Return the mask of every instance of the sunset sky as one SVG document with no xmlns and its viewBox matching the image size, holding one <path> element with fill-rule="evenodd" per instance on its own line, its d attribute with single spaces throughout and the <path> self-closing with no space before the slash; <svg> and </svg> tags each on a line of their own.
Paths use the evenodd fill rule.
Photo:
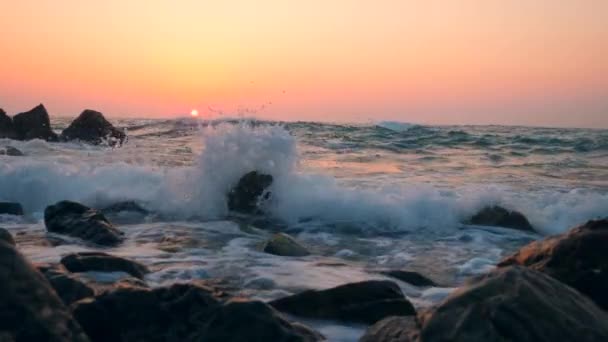
<svg viewBox="0 0 608 342">
<path fill-rule="evenodd" d="M 109 117 L 130 116 L 159 117 L 185 115 L 196 107 L 202 116 L 219 116 L 208 107 L 234 116 L 239 112 L 249 116 L 287 120 L 360 121 L 385 120 L 440 124 L 514 124 L 608 128 L 608 0 L 368 0 L 308 0 L 194 1 L 115 0 L 95 1 L 70 0 L 0 1 L 0 106 L 10 114 L 27 110 L 42 101 L 53 115 L 74 116 L 86 108 L 100 110 Z"/>
</svg>

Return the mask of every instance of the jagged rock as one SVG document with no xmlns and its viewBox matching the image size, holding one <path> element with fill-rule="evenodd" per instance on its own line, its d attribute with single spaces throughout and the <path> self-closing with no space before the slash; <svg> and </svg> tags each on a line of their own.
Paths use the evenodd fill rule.
<svg viewBox="0 0 608 342">
<path fill-rule="evenodd" d="M 5 113 L 3 109 L 0 108 L 0 138 L 2 138 L 15 139 L 17 135 L 16 134 L 14 127 L 13 120 Z"/>
<path fill-rule="evenodd" d="M 79 117 L 74 120 L 62 133 L 61 136 L 62 140 L 78 140 L 97 145 L 105 141 L 111 146 L 123 143 L 126 138 L 126 135 L 123 131 L 116 128 L 109 122 L 104 117 L 102 113 L 92 110 L 87 109 L 81 113 Z"/>
<path fill-rule="evenodd" d="M 73 275 L 68 273 L 66 269 L 61 265 L 44 264 L 40 264 L 35 266 L 47 279 L 57 294 L 66 305 L 69 305 L 81 299 L 94 296 L 95 290 Z"/>
<path fill-rule="evenodd" d="M 22 216 L 24 213 L 21 204 L 13 202 L 0 202 L 0 214 L 6 214 L 11 215 Z"/>
<path fill-rule="evenodd" d="M 304 247 L 298 243 L 295 239 L 288 235 L 283 233 L 278 233 L 273 235 L 271 239 L 266 242 L 264 246 L 263 251 L 270 254 L 282 256 L 294 256 L 294 257 L 310 255 L 309 251 Z"/>
<path fill-rule="evenodd" d="M 68 271 L 75 272 L 102 271 L 103 272 L 114 272 L 121 271 L 129 274 L 139 279 L 143 279 L 145 274 L 149 273 L 147 267 L 135 261 L 120 257 L 114 256 L 100 252 L 81 252 L 79 253 L 69 254 L 61 259 L 61 264 L 63 264 Z"/>
<path fill-rule="evenodd" d="M 13 246 L 17 245 L 16 244 L 13 237 L 12 236 L 9 231 L 3 228 L 0 228 L 0 241 L 4 241 Z"/>
<path fill-rule="evenodd" d="M 379 272 L 380 273 L 393 278 L 397 279 L 415 286 L 424 287 L 434 287 L 438 286 L 434 281 L 416 272 L 411 271 L 399 270 L 387 270 Z"/>
<path fill-rule="evenodd" d="M 68 342 L 78 341 L 85 342 L 89 340 L 42 274 L 35 269 L 15 248 L 4 241 L 0 241 L 0 336 L 15 341 L 39 341 Z"/>
<path fill-rule="evenodd" d="M 251 171 L 240 178 L 238 183 L 228 194 L 228 209 L 232 211 L 248 214 L 252 214 L 258 212 L 259 208 L 258 206 L 260 199 L 269 199 L 270 193 L 266 191 L 273 181 L 273 177 L 270 175 L 262 174 L 255 171 Z"/>
<path fill-rule="evenodd" d="M 419 337 L 419 329 L 415 316 L 392 316 L 384 319 L 369 327 L 365 333 L 358 342 L 417 342 Z"/>
<path fill-rule="evenodd" d="M 497 266 L 502 267 L 512 265 L 522 265 L 547 274 L 573 287 L 582 293 L 588 296 L 602 308 L 608 311 L 608 250 L 608 219 L 589 221 L 582 225 L 572 228 L 568 232 L 542 240 L 533 242 L 523 247 L 519 251 L 500 262 Z"/>
<path fill-rule="evenodd" d="M 6 146 L 4 149 L 0 150 L 0 155 L 15 156 L 24 156 L 24 154 L 19 150 L 18 149 L 11 146 Z"/>
<path fill-rule="evenodd" d="M 517 211 L 510 211 L 499 206 L 493 206 L 484 208 L 470 219 L 469 224 L 504 227 L 526 231 L 534 231 L 534 229 L 525 216 Z"/>
<path fill-rule="evenodd" d="M 41 104 L 27 112 L 18 114 L 13 117 L 13 122 L 17 139 L 22 140 L 40 139 L 48 141 L 58 141 L 58 136 L 52 131 L 49 116 L 44 106 Z"/>
<path fill-rule="evenodd" d="M 268 303 L 278 310 L 297 316 L 319 319 L 328 319 L 349 322 L 372 324 L 386 317 L 398 315 L 406 316 L 416 314 L 414 307 L 404 296 L 399 287 L 394 282 L 373 280 L 347 284 L 326 290 L 310 290 L 297 294 L 275 300 Z"/>
<path fill-rule="evenodd" d="M 123 239 L 123 233 L 113 226 L 100 211 L 90 208 L 78 203 L 69 201 L 62 201 L 46 208 L 44 214 L 45 224 L 49 232 L 64 234 L 80 238 L 87 241 L 102 245 L 107 245 L 111 246 L 120 243 Z"/>
</svg>

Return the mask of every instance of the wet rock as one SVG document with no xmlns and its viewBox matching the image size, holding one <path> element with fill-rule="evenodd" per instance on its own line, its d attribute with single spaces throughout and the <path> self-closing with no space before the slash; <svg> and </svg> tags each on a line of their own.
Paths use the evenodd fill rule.
<svg viewBox="0 0 608 342">
<path fill-rule="evenodd" d="M 385 275 L 402 281 L 415 286 L 424 287 L 434 287 L 439 286 L 435 282 L 428 278 L 416 272 L 411 271 L 399 270 L 388 270 L 384 271 L 379 272 Z"/>
<path fill-rule="evenodd" d="M 2 150 L 0 150 L 0 155 L 15 156 L 24 156 L 24 154 L 19 150 L 18 149 L 11 146 L 7 146 Z"/>
<path fill-rule="evenodd" d="M 230 302 L 225 304 L 216 298 L 211 289 L 193 284 L 178 284 L 168 287 L 151 289 L 131 288 L 123 288 L 101 294 L 93 299 L 82 300 L 73 306 L 73 314 L 93 341 L 316 341 L 307 338 L 300 330 L 286 321 L 264 303 L 258 302 L 246 302 L 242 304 Z"/>
<path fill-rule="evenodd" d="M 15 215 L 20 216 L 24 214 L 21 204 L 12 202 L 0 202 L 0 214 L 2 214 Z"/>
<path fill-rule="evenodd" d="M 298 243 L 295 239 L 288 235 L 283 233 L 278 233 L 273 235 L 271 239 L 266 242 L 263 248 L 263 251 L 270 254 L 281 256 L 291 256 L 295 257 L 304 256 L 310 255 L 309 251 L 304 247 Z"/>
<path fill-rule="evenodd" d="M 27 112 L 18 114 L 13 117 L 13 122 L 17 139 L 22 140 L 40 139 L 48 141 L 58 141 L 58 136 L 52 131 L 49 116 L 44 106 L 41 104 Z"/>
<path fill-rule="evenodd" d="M 0 241 L 3 241 L 13 246 L 17 245 L 16 244 L 14 239 L 8 230 L 4 229 L 5 228 L 0 228 Z"/>
<path fill-rule="evenodd" d="M 0 336 L 7 337 L 15 341 L 52 341 L 57 342 L 80 341 L 84 342 L 89 340 L 77 323 L 46 280 L 14 247 L 0 240 Z"/>
<path fill-rule="evenodd" d="M 47 279 L 57 294 L 66 305 L 69 305 L 81 299 L 94 296 L 94 290 L 89 286 L 75 276 L 68 273 L 66 269 L 61 265 L 40 264 L 35 266 Z"/>
<path fill-rule="evenodd" d="M 16 133 L 14 127 L 13 120 L 5 113 L 3 109 L 0 108 L 0 138 L 16 139 Z"/>
<path fill-rule="evenodd" d="M 420 331 L 420 341 L 548 341 L 608 341 L 608 314 L 604 312 L 590 300 L 572 288 L 545 274 L 523 267 L 517 266 L 497 269 L 487 274 L 474 279 L 450 295 L 444 302 L 434 309 L 418 316 Z M 412 326 L 403 326 L 407 333 L 414 333 Z"/>
<path fill-rule="evenodd" d="M 393 316 L 384 319 L 369 327 L 359 341 L 362 342 L 414 342 L 418 341 L 419 328 L 415 316 Z"/>
<path fill-rule="evenodd" d="M 386 317 L 398 315 L 405 316 L 416 314 L 414 307 L 404 296 L 397 284 L 389 281 L 379 281 L 375 280 L 348 284 L 325 290 L 309 290 L 301 293 L 271 301 L 269 304 L 276 308 L 277 310 L 298 316 L 319 319 L 328 319 L 349 322 L 372 324 Z"/>
<path fill-rule="evenodd" d="M 149 271 L 145 266 L 137 262 L 125 258 L 114 256 L 100 252 L 83 252 L 67 255 L 61 259 L 61 263 L 71 272 L 86 272 L 90 271 L 113 272 L 121 271 L 129 274 L 139 279 L 143 279 L 144 277 Z"/>
<path fill-rule="evenodd" d="M 123 131 L 116 128 L 109 122 L 104 117 L 102 113 L 92 110 L 87 109 L 81 113 L 79 117 L 74 120 L 62 133 L 61 136 L 62 140 L 78 140 L 97 145 L 106 142 L 111 146 L 120 145 L 125 141 L 126 135 Z"/>
<path fill-rule="evenodd" d="M 256 171 L 252 171 L 242 176 L 238 183 L 228 194 L 228 206 L 229 210 L 247 214 L 252 214 L 259 211 L 258 204 L 261 199 L 269 199 L 270 193 L 265 191 L 273 183 L 273 178 L 271 175 L 261 174 Z"/>
<path fill-rule="evenodd" d="M 524 215 L 516 211 L 511 211 L 499 206 L 493 206 L 484 208 L 470 219 L 469 224 L 504 227 L 526 231 L 534 231 L 534 229 Z"/>
<path fill-rule="evenodd" d="M 604 309 L 608 310 L 608 255 L 608 219 L 590 221 L 582 225 L 573 228 L 566 233 L 533 242 L 523 247 L 517 252 L 501 261 L 497 266 L 502 267 L 512 265 L 522 265 L 547 274 L 572 287 L 589 297 Z"/>
<path fill-rule="evenodd" d="M 106 215 L 111 214 L 117 214 L 123 212 L 129 212 L 138 213 L 144 215 L 148 214 L 149 211 L 134 201 L 124 201 L 122 202 L 118 202 L 110 205 L 102 209 L 101 208 L 101 212 Z"/>
<path fill-rule="evenodd" d="M 46 208 L 44 214 L 45 225 L 48 231 L 72 236 L 101 245 L 113 246 L 119 244 L 123 239 L 123 233 L 113 226 L 100 211 L 90 208 L 78 203 L 69 201 L 62 201 Z"/>
</svg>

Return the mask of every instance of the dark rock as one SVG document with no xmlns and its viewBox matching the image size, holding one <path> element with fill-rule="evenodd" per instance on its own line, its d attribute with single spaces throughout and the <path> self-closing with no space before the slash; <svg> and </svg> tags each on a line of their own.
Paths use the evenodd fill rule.
<svg viewBox="0 0 608 342">
<path fill-rule="evenodd" d="M 20 216 L 24 214 L 21 204 L 12 202 L 0 202 L 0 214 L 2 214 L 15 215 Z"/>
<path fill-rule="evenodd" d="M 524 215 L 516 211 L 510 211 L 499 206 L 493 206 L 484 208 L 470 219 L 469 224 L 504 227 L 526 231 L 534 231 L 534 229 Z"/>
<path fill-rule="evenodd" d="M 414 342 L 418 341 L 419 328 L 415 316 L 393 316 L 384 319 L 369 327 L 359 341 L 362 342 Z"/>
<path fill-rule="evenodd" d="M 44 106 L 41 104 L 29 111 L 15 115 L 13 118 L 13 122 L 17 139 L 22 140 L 40 139 L 50 141 L 58 141 L 58 136 L 52 131 L 49 116 Z"/>
<path fill-rule="evenodd" d="M 278 233 L 273 235 L 271 239 L 266 242 L 264 246 L 263 251 L 270 254 L 282 256 L 292 256 L 296 257 L 301 256 L 306 256 L 310 254 L 308 250 L 297 242 L 297 241 L 290 236 L 286 234 L 282 233 Z"/>
<path fill-rule="evenodd" d="M 300 330 L 283 319 L 265 304 L 260 302 L 247 302 L 243 304 L 223 303 L 215 297 L 211 289 L 193 284 L 178 284 L 168 287 L 151 289 L 133 288 L 123 288 L 101 294 L 93 299 L 86 299 L 75 304 L 73 314 L 93 341 L 251 341 L 315 341 L 307 338 Z"/>
<path fill-rule="evenodd" d="M 352 283 L 325 290 L 310 290 L 297 294 L 272 301 L 268 303 L 277 309 L 277 310 L 298 316 L 319 319 L 327 319 L 351 322 L 372 324 L 386 317 L 398 315 L 404 316 L 416 314 L 414 307 L 404 296 L 400 289 L 395 283 L 388 281 L 364 281 L 356 283 Z"/>
<path fill-rule="evenodd" d="M 133 201 L 124 201 L 122 202 L 118 202 L 101 209 L 101 212 L 106 215 L 110 214 L 114 214 L 122 212 L 132 212 L 141 214 L 145 215 L 150 212 L 137 203 Z"/>
<path fill-rule="evenodd" d="M 497 265 L 500 267 L 515 265 L 522 265 L 547 274 L 587 295 L 603 309 L 608 310 L 608 219 L 593 220 L 572 229 L 565 233 L 528 244 L 512 255 L 506 258 Z"/>
<path fill-rule="evenodd" d="M 82 341 L 88 341 L 87 337 L 46 280 L 14 247 L 0 240 L 0 336 L 7 337 L 15 341 L 51 341 L 55 342 Z"/>
<path fill-rule="evenodd" d="M 18 149 L 11 146 L 7 146 L 3 149 L 5 150 L 0 150 L 0 155 L 17 156 L 24 156 L 24 154 L 19 150 Z"/>
<path fill-rule="evenodd" d="M 13 246 L 17 245 L 16 244 L 12 236 L 9 231 L 3 228 L 0 228 L 0 241 L 4 241 Z"/>
<path fill-rule="evenodd" d="M 61 263 L 71 272 L 86 272 L 91 271 L 114 272 L 121 271 L 129 274 L 141 280 L 149 270 L 143 265 L 137 262 L 128 259 L 115 256 L 100 252 L 81 252 L 68 255 L 61 259 Z"/>
<path fill-rule="evenodd" d="M 102 113 L 87 109 L 81 113 L 79 117 L 74 120 L 62 133 L 61 136 L 62 140 L 78 140 L 92 144 L 100 144 L 106 141 L 111 146 L 122 144 L 126 138 L 126 134 L 121 130 L 117 129 L 109 122 L 105 119 Z"/>
<path fill-rule="evenodd" d="M 46 208 L 44 214 L 45 224 L 49 232 L 51 232 L 73 236 L 98 244 L 111 246 L 120 243 L 123 239 L 122 233 L 110 223 L 100 211 L 90 208 L 78 203 L 69 201 L 62 201 Z"/>
<path fill-rule="evenodd" d="M 16 139 L 16 133 L 14 127 L 13 120 L 5 113 L 3 109 L 0 108 L 0 138 Z"/>
<path fill-rule="evenodd" d="M 265 192 L 272 183 L 274 178 L 270 175 L 262 174 L 256 171 L 252 171 L 242 176 L 238 183 L 228 194 L 228 209 L 232 211 L 248 214 L 252 214 L 259 211 L 258 205 L 260 198 L 264 199 L 268 199 L 271 193 Z"/>
<path fill-rule="evenodd" d="M 61 265 L 55 265 L 44 264 L 40 265 L 36 265 L 36 267 L 47 279 L 57 294 L 66 305 L 69 305 L 81 299 L 94 296 L 94 290 L 89 286 L 75 276 L 68 273 L 66 269 Z"/>
<path fill-rule="evenodd" d="M 428 278 L 416 272 L 411 271 L 399 270 L 388 270 L 382 271 L 380 273 L 393 278 L 397 279 L 415 286 L 424 287 L 434 287 L 439 286 L 435 282 Z"/>
<path fill-rule="evenodd" d="M 545 274 L 524 267 L 517 266 L 497 269 L 485 275 L 476 278 L 450 295 L 444 302 L 434 309 L 419 315 L 418 320 L 420 327 L 420 341 L 520 341 L 524 342 L 563 341 L 608 341 L 608 314 L 604 312 L 590 300 L 572 288 Z M 412 333 L 412 326 L 406 326 L 407 332 Z"/>
</svg>

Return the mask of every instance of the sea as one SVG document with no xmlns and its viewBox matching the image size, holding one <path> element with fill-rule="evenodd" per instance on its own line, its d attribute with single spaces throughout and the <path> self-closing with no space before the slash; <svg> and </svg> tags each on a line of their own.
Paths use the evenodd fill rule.
<svg viewBox="0 0 608 342">
<path fill-rule="evenodd" d="M 23 151 L 25 157 L 0 156 L 0 200 L 22 203 L 26 216 L 0 216 L 0 225 L 13 233 L 22 252 L 33 262 L 55 262 L 70 252 L 99 250 L 141 261 L 153 271 L 144 279 L 151 287 L 203 279 L 219 279 L 236 294 L 265 301 L 311 289 L 323 289 L 367 279 L 389 279 L 397 282 L 408 299 L 420 310 L 438 303 L 469 277 L 489 271 L 500 260 L 527 243 L 608 214 L 608 130 L 497 126 L 436 126 L 391 122 L 348 124 L 312 122 L 279 122 L 249 119 L 202 120 L 195 118 L 163 119 L 112 119 L 115 126 L 127 129 L 129 139 L 122 147 L 93 146 L 78 142 L 53 143 L 37 140 L 23 142 L 0 139 L 0 148 L 9 145 Z M 128 239 L 116 248 L 96 248 L 77 239 L 47 234 L 43 218 L 44 207 L 62 200 L 73 200 L 97 208 L 121 201 L 136 201 L 151 212 L 146 214 L 123 213 L 110 218 Z M 231 213 L 227 210 L 226 195 L 243 174 L 253 170 L 273 175 L 272 196 L 262 204 L 270 223 Z M 475 213 L 487 205 L 497 205 L 524 213 L 537 232 L 464 224 Z M 310 257 L 284 257 L 263 253 L 262 244 L 276 231 L 288 232 L 311 251 Z M 297 319 L 322 332 L 331 341 L 356 341 L 367 327 L 336 322 Z M 421 289 L 378 273 L 389 268 L 416 271 L 436 281 L 441 286 Z M 112 282 L 126 274 L 90 272 L 86 275 L 100 282 Z M 58 133 L 69 124 L 70 118 L 52 118 L 52 126 Z"/>
</svg>

